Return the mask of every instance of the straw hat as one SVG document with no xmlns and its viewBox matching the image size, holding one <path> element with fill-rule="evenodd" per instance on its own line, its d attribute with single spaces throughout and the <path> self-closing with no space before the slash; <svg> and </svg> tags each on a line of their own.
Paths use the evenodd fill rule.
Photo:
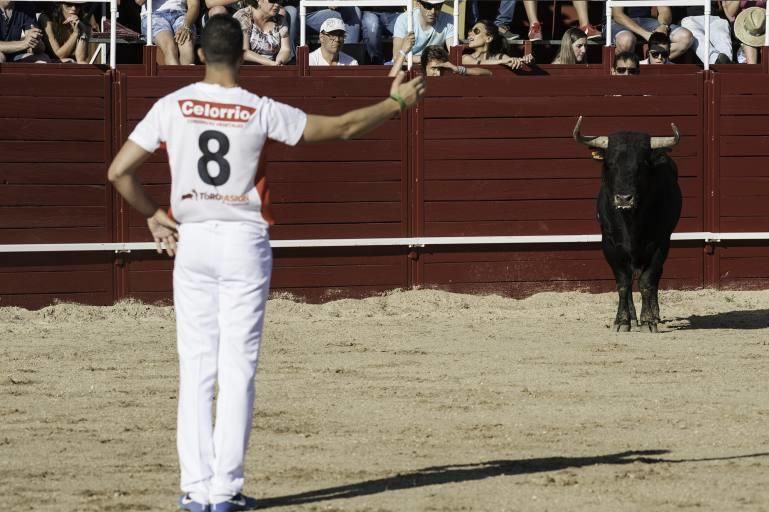
<svg viewBox="0 0 769 512">
<path fill-rule="evenodd" d="M 758 7 L 751 7 L 740 12 L 734 23 L 734 29 L 737 39 L 749 46 L 756 47 L 760 47 L 764 46 L 765 39 L 766 9 Z"/>
</svg>

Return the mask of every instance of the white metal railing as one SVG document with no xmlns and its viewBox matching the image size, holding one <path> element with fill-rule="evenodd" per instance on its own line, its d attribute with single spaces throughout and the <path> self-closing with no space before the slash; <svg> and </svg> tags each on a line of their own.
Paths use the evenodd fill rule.
<svg viewBox="0 0 769 512">
<path fill-rule="evenodd" d="M 442 245 L 498 245 L 582 243 L 595 243 L 601 241 L 601 234 L 582 234 L 576 235 L 491 236 L 425 237 L 395 238 L 326 239 L 284 240 L 272 240 L 270 245 L 274 248 L 352 247 L 379 246 L 396 246 L 419 247 Z M 71 243 L 49 244 L 0 244 L 0 253 L 76 252 L 112 251 L 119 253 L 138 251 L 155 250 L 155 244 L 151 242 L 135 242 L 131 243 Z M 769 240 L 769 232 L 732 232 L 728 233 L 712 232 L 684 232 L 672 234 L 671 241 L 702 241 L 708 243 L 719 243 L 723 241 Z"/>
<path fill-rule="evenodd" d="M 103 0 L 103 2 L 108 2 L 110 5 L 110 22 L 111 26 L 110 35 L 110 55 L 109 64 L 111 69 L 115 69 L 116 65 L 116 48 L 117 44 L 116 37 L 117 9 L 117 0 Z M 17 0 L 17 2 L 30 1 L 42 1 L 40 0 Z M 47 2 L 57 2 L 61 0 L 41 0 Z"/>
<path fill-rule="evenodd" d="M 709 70 L 710 40 L 710 26 L 711 4 L 711 0 L 606 0 L 606 46 L 611 46 L 612 22 L 612 14 L 611 12 L 613 7 L 642 7 L 663 6 L 667 7 L 690 6 L 702 6 L 704 9 L 705 20 L 704 27 L 705 50 L 704 69 Z"/>
</svg>

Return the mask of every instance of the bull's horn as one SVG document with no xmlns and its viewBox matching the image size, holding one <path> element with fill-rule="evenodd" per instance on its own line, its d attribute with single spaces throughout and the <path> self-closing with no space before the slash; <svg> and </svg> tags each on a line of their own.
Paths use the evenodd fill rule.
<svg viewBox="0 0 769 512">
<path fill-rule="evenodd" d="M 671 123 L 671 125 L 674 135 L 673 137 L 651 137 L 651 149 L 664 148 L 671 148 L 676 145 L 677 145 L 680 140 L 680 134 L 675 124 Z"/>
<path fill-rule="evenodd" d="M 582 116 L 580 116 L 577 121 L 573 133 L 574 140 L 587 146 L 606 149 L 608 146 L 608 136 L 583 136 L 580 132 L 580 128 L 582 120 Z"/>
</svg>

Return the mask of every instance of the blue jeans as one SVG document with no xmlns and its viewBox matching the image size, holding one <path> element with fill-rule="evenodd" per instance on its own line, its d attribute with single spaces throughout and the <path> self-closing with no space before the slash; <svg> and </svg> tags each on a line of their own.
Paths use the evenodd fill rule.
<svg viewBox="0 0 769 512">
<path fill-rule="evenodd" d="M 395 22 L 400 13 L 396 12 L 388 12 L 362 11 L 361 27 L 361 37 L 366 46 L 367 51 L 372 60 L 381 61 L 383 54 L 383 50 L 382 37 L 385 32 L 390 35 L 393 34 Z"/>
<path fill-rule="evenodd" d="M 326 19 L 334 17 L 342 20 L 346 27 L 346 32 L 345 43 L 356 43 L 360 41 L 361 21 L 361 13 L 359 7 L 340 7 L 335 10 L 327 9 L 323 9 L 307 13 L 306 18 L 306 25 L 318 34 L 321 26 Z"/>
<path fill-rule="evenodd" d="M 510 27 L 511 25 L 516 4 L 516 0 L 500 0 L 498 10 L 497 16 L 494 22 L 496 26 L 505 25 Z M 472 23 L 475 24 L 480 18 L 479 0 L 471 0 L 470 3 L 471 15 Z"/>
</svg>

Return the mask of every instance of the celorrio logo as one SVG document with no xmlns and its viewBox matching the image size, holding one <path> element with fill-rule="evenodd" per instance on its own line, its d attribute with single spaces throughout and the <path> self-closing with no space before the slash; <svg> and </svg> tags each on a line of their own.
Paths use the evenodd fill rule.
<svg viewBox="0 0 769 512">
<path fill-rule="evenodd" d="M 243 105 L 217 103 L 188 99 L 178 101 L 182 114 L 186 117 L 205 119 L 217 121 L 225 121 L 243 123 L 247 122 L 252 117 L 256 110 L 255 108 Z"/>
</svg>

